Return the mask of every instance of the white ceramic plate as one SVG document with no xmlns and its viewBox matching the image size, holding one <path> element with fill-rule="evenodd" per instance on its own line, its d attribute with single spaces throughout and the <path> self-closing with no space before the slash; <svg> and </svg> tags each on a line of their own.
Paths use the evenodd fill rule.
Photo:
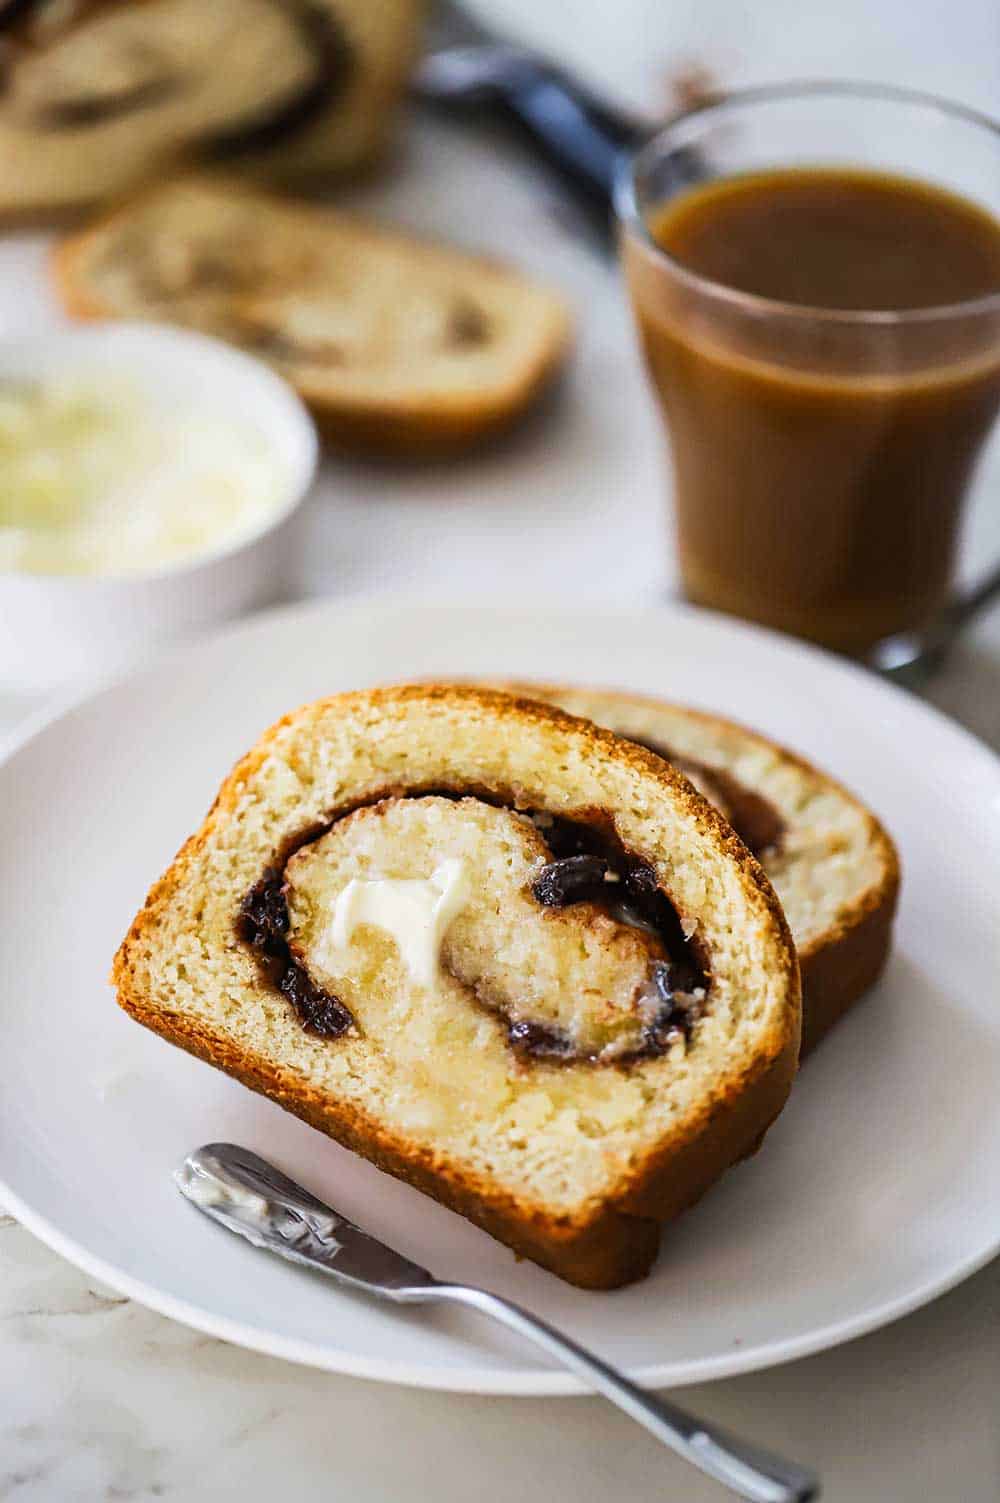
<svg viewBox="0 0 1000 1503">
<path fill-rule="evenodd" d="M 209 1139 L 233 1139 L 258 1149 L 405 1253 L 447 1277 L 481 1282 L 562 1325 L 649 1384 L 673 1385 L 738 1373 L 824 1348 L 902 1315 L 969 1274 L 1000 1248 L 1000 925 L 1000 761 L 966 734 L 914 699 L 818 653 L 767 634 L 684 609 L 618 613 L 355 604 L 317 606 L 258 619 L 107 690 L 36 732 L 0 767 L 3 994 L 0 1000 L 0 1196 L 41 1238 L 97 1277 L 164 1313 L 234 1342 L 331 1370 L 439 1388 L 526 1394 L 574 1392 L 574 1382 L 469 1314 L 396 1311 L 343 1293 L 327 1281 L 260 1254 L 202 1219 L 173 1190 L 169 1172 L 188 1149 Z M 742 717 L 833 770 L 881 811 L 901 847 L 905 878 L 895 957 L 878 991 L 842 1023 L 804 1070 L 791 1101 L 758 1157 L 733 1172 L 667 1234 L 658 1266 L 646 1282 L 615 1294 L 588 1294 L 563 1285 L 413 1190 L 398 1184 L 235 1083 L 145 1033 L 116 1009 L 105 981 L 112 953 L 148 885 L 199 821 L 225 771 L 268 723 L 298 703 L 334 690 L 425 673 L 564 677 L 658 692 Z"/>
</svg>

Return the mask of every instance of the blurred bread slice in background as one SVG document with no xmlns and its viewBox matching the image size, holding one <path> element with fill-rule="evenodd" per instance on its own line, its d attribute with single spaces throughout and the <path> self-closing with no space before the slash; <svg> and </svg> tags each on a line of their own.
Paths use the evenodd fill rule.
<svg viewBox="0 0 1000 1503">
<path fill-rule="evenodd" d="M 65 0 L 17 0 L 0 9 L 4 87 L 0 95 L 0 219 L 39 218 L 104 200 L 185 163 L 219 162 L 282 181 L 354 171 L 372 161 L 382 151 L 419 40 L 421 0 Z"/>
<path fill-rule="evenodd" d="M 333 210 L 246 188 L 227 180 L 195 177 L 145 191 L 66 239 L 55 250 L 55 275 L 59 293 L 69 313 L 82 317 L 116 317 L 174 322 L 224 338 L 265 359 L 294 385 L 329 438 L 348 448 L 398 454 L 434 454 L 464 448 L 506 427 L 537 395 L 563 363 L 570 341 L 570 317 L 558 296 L 497 262 L 366 223 Z"/>
</svg>

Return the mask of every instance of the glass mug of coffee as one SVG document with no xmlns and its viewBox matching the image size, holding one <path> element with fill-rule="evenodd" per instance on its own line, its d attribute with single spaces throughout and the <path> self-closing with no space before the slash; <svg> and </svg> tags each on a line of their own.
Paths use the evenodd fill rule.
<svg viewBox="0 0 1000 1503">
<path fill-rule="evenodd" d="M 672 458 L 679 558 L 687 598 L 850 653 L 862 653 L 892 634 L 919 630 L 942 612 L 952 582 L 962 513 L 975 463 L 1000 405 L 1000 128 L 972 112 L 909 92 L 849 85 L 811 85 L 746 91 L 677 118 L 636 153 L 618 187 L 622 256 L 647 368 L 664 412 Z"/>
</svg>

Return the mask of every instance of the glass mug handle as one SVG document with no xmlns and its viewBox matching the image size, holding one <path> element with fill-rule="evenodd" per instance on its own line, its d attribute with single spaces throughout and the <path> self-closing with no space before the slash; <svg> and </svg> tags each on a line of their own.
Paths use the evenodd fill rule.
<svg viewBox="0 0 1000 1503">
<path fill-rule="evenodd" d="M 899 633 L 876 643 L 864 660 L 868 666 L 888 677 L 913 687 L 919 685 L 941 662 L 962 631 L 979 615 L 1000 598 L 1000 562 L 971 587 L 954 594 L 936 619 L 919 631 Z"/>
</svg>

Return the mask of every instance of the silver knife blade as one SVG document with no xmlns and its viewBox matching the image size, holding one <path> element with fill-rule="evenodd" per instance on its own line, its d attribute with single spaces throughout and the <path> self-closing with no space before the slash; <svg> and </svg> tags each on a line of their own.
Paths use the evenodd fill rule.
<svg viewBox="0 0 1000 1503">
<path fill-rule="evenodd" d="M 408 1291 L 425 1290 L 438 1283 L 428 1271 L 383 1244 L 248 1149 L 233 1144 L 213 1143 L 191 1152 L 173 1175 L 180 1193 L 207 1216 L 258 1247 L 274 1252 L 293 1262 L 314 1267 L 356 1288 L 390 1299 L 405 1299 Z"/>
<path fill-rule="evenodd" d="M 818 1496 L 818 1483 L 812 1472 L 746 1443 L 639 1389 L 623 1374 L 527 1310 L 481 1288 L 437 1281 L 429 1272 L 385 1246 L 254 1153 L 232 1144 L 214 1143 L 192 1152 L 173 1176 L 180 1192 L 205 1214 L 259 1247 L 326 1272 L 350 1287 L 398 1302 L 442 1301 L 469 1308 L 498 1321 L 534 1343 L 593 1386 L 665 1444 L 707 1474 L 754 1503 L 806 1503 Z"/>
</svg>

